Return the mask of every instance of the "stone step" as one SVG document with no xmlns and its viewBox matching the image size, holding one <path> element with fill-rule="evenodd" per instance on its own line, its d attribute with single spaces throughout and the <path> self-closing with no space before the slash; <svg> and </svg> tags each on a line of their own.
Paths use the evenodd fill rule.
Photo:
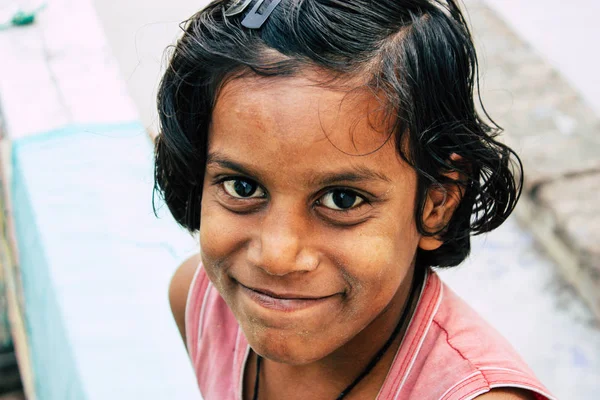
<svg viewBox="0 0 600 400">
<path fill-rule="evenodd" d="M 519 218 L 534 234 L 539 242 L 554 259 L 566 278 L 578 291 L 598 318 L 600 318 L 600 242 L 598 189 L 600 185 L 600 118 L 573 87 L 533 48 L 520 37 L 494 12 L 481 0 L 466 0 L 481 62 L 481 95 L 487 111 L 505 130 L 503 138 L 521 157 L 525 170 L 525 184 L 522 198 L 516 211 Z"/>
</svg>

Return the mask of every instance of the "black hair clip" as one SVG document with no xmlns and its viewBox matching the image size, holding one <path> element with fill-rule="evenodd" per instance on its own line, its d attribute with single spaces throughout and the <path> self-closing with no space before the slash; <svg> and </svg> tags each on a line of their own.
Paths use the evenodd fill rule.
<svg viewBox="0 0 600 400">
<path fill-rule="evenodd" d="M 245 16 L 241 22 L 242 26 L 251 29 L 259 29 L 265 22 L 277 6 L 282 0 L 258 0 Z M 227 17 L 237 15 L 243 12 L 253 0 L 238 0 L 231 5 L 223 14 Z"/>
<path fill-rule="evenodd" d="M 244 27 L 252 29 L 259 29 L 265 22 L 277 6 L 282 0 L 258 0 L 257 2 L 244 18 L 241 23 Z"/>
</svg>

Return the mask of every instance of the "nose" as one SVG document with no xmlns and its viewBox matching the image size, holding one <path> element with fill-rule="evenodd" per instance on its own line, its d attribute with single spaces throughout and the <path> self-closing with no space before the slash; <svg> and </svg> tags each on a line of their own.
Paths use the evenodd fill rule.
<svg viewBox="0 0 600 400">
<path fill-rule="evenodd" d="M 250 243 L 248 251 L 248 260 L 251 264 L 261 269 L 270 275 L 281 276 L 296 272 L 308 272 L 316 269 L 319 263 L 319 254 L 310 244 L 311 228 L 308 213 L 300 206 L 296 206 L 289 203 L 271 204 L 262 219 L 256 236 Z"/>
</svg>

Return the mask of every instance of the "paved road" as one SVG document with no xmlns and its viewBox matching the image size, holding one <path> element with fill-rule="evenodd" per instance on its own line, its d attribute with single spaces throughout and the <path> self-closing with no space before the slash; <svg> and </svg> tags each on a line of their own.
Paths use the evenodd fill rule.
<svg viewBox="0 0 600 400">
<path fill-rule="evenodd" d="M 440 272 L 441 276 L 460 296 L 466 300 L 506 337 L 522 355 L 545 385 L 560 399 L 598 399 L 600 391 L 600 327 L 584 304 L 558 274 L 556 266 L 541 252 L 532 237 L 513 221 L 508 221 L 505 225 L 487 236 L 476 238 L 473 242 L 473 254 L 467 262 L 455 269 Z"/>
</svg>

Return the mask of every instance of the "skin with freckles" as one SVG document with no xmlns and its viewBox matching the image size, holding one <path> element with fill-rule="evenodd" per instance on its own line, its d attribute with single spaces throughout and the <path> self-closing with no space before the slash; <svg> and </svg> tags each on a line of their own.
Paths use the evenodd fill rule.
<svg viewBox="0 0 600 400">
<path fill-rule="evenodd" d="M 418 245 L 431 250 L 441 244 L 434 238 L 420 236 L 414 220 L 417 177 L 415 171 L 400 158 L 383 119 L 377 119 L 379 103 L 369 91 L 322 87 L 306 76 L 272 79 L 248 77 L 231 80 L 225 84 L 217 99 L 209 136 L 208 157 L 202 198 L 200 235 L 201 257 L 208 276 L 234 313 L 252 349 L 264 358 L 261 374 L 261 399 L 280 398 L 334 398 L 355 378 L 388 338 L 398 322 L 409 292 Z M 399 345 L 398 339 L 380 364 L 347 398 L 374 398 Z M 454 200 L 438 201 L 434 194 L 427 200 L 424 216 L 427 226 L 437 226 L 450 216 L 456 205 Z M 246 397 L 251 397 L 254 353 L 246 369 Z"/>
</svg>

